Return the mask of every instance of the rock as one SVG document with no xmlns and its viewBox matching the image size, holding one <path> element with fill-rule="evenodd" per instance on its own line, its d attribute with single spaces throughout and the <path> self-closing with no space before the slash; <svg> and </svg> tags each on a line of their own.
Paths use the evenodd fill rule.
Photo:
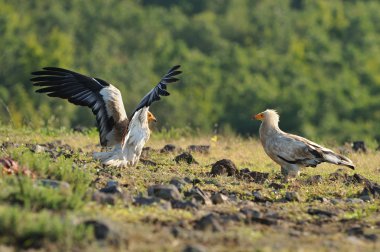
<svg viewBox="0 0 380 252">
<path fill-rule="evenodd" d="M 93 229 L 95 238 L 98 240 L 102 240 L 106 239 L 110 232 L 110 231 L 109 227 L 105 224 L 99 221 L 95 220 L 88 220 L 83 223 L 86 226 L 91 226 Z"/>
<path fill-rule="evenodd" d="M 240 171 L 240 176 L 243 178 L 247 179 L 252 182 L 259 183 L 257 184 L 262 184 L 268 179 L 269 175 L 269 173 L 265 173 L 256 171 L 252 171 L 247 173 L 248 172 L 241 173 Z"/>
<path fill-rule="evenodd" d="M 211 200 L 213 203 L 214 204 L 222 204 L 227 202 L 228 201 L 228 197 L 225 195 L 221 193 L 217 192 L 218 193 L 213 194 L 211 198 Z"/>
<path fill-rule="evenodd" d="M 218 232 L 223 230 L 223 229 L 218 219 L 218 216 L 212 213 L 209 214 L 205 216 L 195 222 L 195 226 L 194 227 L 195 229 L 204 231 L 209 230 L 214 232 Z"/>
<path fill-rule="evenodd" d="M 366 153 L 367 149 L 364 141 L 354 141 L 352 144 L 352 149 L 356 152 L 362 152 Z"/>
<path fill-rule="evenodd" d="M 380 198 L 380 185 L 374 182 L 367 180 L 365 184 L 365 186 L 362 192 L 360 194 L 359 192 L 359 197 L 365 197 L 369 198 L 373 197 L 376 198 Z"/>
<path fill-rule="evenodd" d="M 268 187 L 273 188 L 276 190 L 284 189 L 285 187 L 285 185 L 273 182 L 272 183 L 268 185 Z"/>
<path fill-rule="evenodd" d="M 204 154 L 208 154 L 209 153 L 210 145 L 189 145 L 191 146 L 187 146 L 189 147 L 187 148 L 189 152 L 196 152 Z"/>
<path fill-rule="evenodd" d="M 352 236 L 352 235 L 356 236 L 360 236 L 364 235 L 364 231 L 362 227 L 358 225 L 357 225 L 355 226 L 354 226 L 346 230 L 346 232 L 347 234 Z"/>
<path fill-rule="evenodd" d="M 320 175 L 314 175 L 316 176 L 312 176 L 307 179 L 306 182 L 309 185 L 315 185 L 323 182 L 322 176 Z"/>
<path fill-rule="evenodd" d="M 256 219 L 264 217 L 263 216 L 263 214 L 257 209 L 253 208 L 249 208 L 245 207 L 245 208 L 240 209 L 240 212 L 244 214 L 248 220 Z"/>
<path fill-rule="evenodd" d="M 314 201 L 318 201 L 322 203 L 328 203 L 329 201 L 327 198 L 323 197 L 316 197 L 312 200 Z"/>
<path fill-rule="evenodd" d="M 378 235 L 376 234 L 364 234 L 363 237 L 368 240 L 375 242 L 378 240 Z"/>
<path fill-rule="evenodd" d="M 180 209 L 191 210 L 195 210 L 199 208 L 197 203 L 194 198 L 193 200 L 190 201 L 174 200 L 171 201 L 171 205 L 173 209 Z"/>
<path fill-rule="evenodd" d="M 357 198 L 347 198 L 346 201 L 348 203 L 355 204 L 359 204 L 364 203 L 363 199 Z"/>
<path fill-rule="evenodd" d="M 344 201 L 342 199 L 338 198 L 334 198 L 330 200 L 332 204 L 336 205 L 341 203 Z"/>
<path fill-rule="evenodd" d="M 99 190 L 100 192 L 114 194 L 114 193 L 118 193 L 120 194 L 122 193 L 122 189 L 121 188 L 118 184 L 118 182 L 114 180 L 110 180 L 109 182 L 108 180 L 106 187 L 103 188 Z"/>
<path fill-rule="evenodd" d="M 154 185 L 149 187 L 148 190 L 148 194 L 149 196 L 153 196 L 166 200 L 170 201 L 173 200 L 180 200 L 182 197 L 178 190 L 174 185 L 170 184 L 168 185 Z"/>
<path fill-rule="evenodd" d="M 336 214 L 332 212 L 324 210 L 312 208 L 309 208 L 307 212 L 308 214 L 313 215 L 324 216 L 329 217 L 336 216 Z"/>
<path fill-rule="evenodd" d="M 164 146 L 160 151 L 162 153 L 167 153 L 176 151 L 176 149 L 177 149 L 175 145 L 171 144 L 168 144 Z"/>
<path fill-rule="evenodd" d="M 184 252 L 206 252 L 206 250 L 203 246 L 199 245 L 188 245 L 181 251 Z"/>
<path fill-rule="evenodd" d="M 64 181 L 60 181 L 48 179 L 38 179 L 36 182 L 36 184 L 41 185 L 46 187 L 57 188 L 63 189 L 65 190 L 69 190 L 70 188 L 70 184 Z"/>
<path fill-rule="evenodd" d="M 37 145 L 32 145 L 31 150 L 32 152 L 37 153 L 42 153 L 46 151 L 46 147 L 36 144 Z"/>
<path fill-rule="evenodd" d="M 134 200 L 133 204 L 137 206 L 150 205 L 158 204 L 162 201 L 158 198 L 154 197 L 146 197 L 138 196 L 140 197 L 135 197 Z"/>
<path fill-rule="evenodd" d="M 227 176 L 233 176 L 239 173 L 235 165 L 231 160 L 227 159 L 222 159 L 213 164 L 212 167 L 210 174 L 210 175 L 214 176 L 227 174 Z"/>
<path fill-rule="evenodd" d="M 186 162 L 188 164 L 198 164 L 198 163 L 190 153 L 186 152 L 185 152 L 181 154 L 177 156 L 176 156 L 174 160 L 177 162 L 175 163 Z"/>
<path fill-rule="evenodd" d="M 140 163 L 144 164 L 142 165 L 151 166 L 157 166 L 157 163 L 153 161 L 145 159 L 141 159 L 140 157 Z"/>
<path fill-rule="evenodd" d="M 364 183 L 369 182 L 369 180 L 363 176 L 359 174 L 355 173 L 353 176 L 353 178 L 356 182 L 361 184 Z"/>
<path fill-rule="evenodd" d="M 116 201 L 116 196 L 113 194 L 104 193 L 97 191 L 96 191 L 92 194 L 91 199 L 91 200 L 103 205 L 115 205 Z"/>
<path fill-rule="evenodd" d="M 294 201 L 300 202 L 301 200 L 299 194 L 296 192 L 292 192 L 288 191 L 287 193 L 286 191 L 285 198 L 286 200 L 291 202 Z"/>
<path fill-rule="evenodd" d="M 173 186 L 177 187 L 178 191 L 181 192 L 184 187 L 187 183 L 186 182 L 184 179 L 175 177 L 176 178 L 172 178 L 169 183 L 170 184 L 175 185 Z"/>
<path fill-rule="evenodd" d="M 253 194 L 255 203 L 256 202 L 264 202 L 271 201 L 271 199 L 267 197 L 262 195 L 260 191 L 254 191 Z"/>
<path fill-rule="evenodd" d="M 210 205 L 212 204 L 210 199 L 208 195 L 199 188 L 195 186 L 196 187 L 191 188 L 188 192 L 185 193 L 185 196 L 188 197 L 192 198 L 204 205 Z"/>
</svg>

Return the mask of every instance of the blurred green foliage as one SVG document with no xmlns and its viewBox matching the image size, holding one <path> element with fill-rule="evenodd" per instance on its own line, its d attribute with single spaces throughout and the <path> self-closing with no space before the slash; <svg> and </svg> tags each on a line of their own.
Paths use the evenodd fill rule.
<svg viewBox="0 0 380 252">
<path fill-rule="evenodd" d="M 76 107 L 66 102 L 35 94 L 29 80 L 31 72 L 45 66 L 57 66 L 67 68 L 107 80 L 121 90 L 129 114 L 141 98 L 173 64 L 182 64 L 181 82 L 170 87 L 171 96 L 152 106 L 152 111 L 157 114 L 162 128 L 188 127 L 210 133 L 214 124 L 218 123 L 222 129 L 233 130 L 241 134 L 257 134 L 258 123 L 250 121 L 250 116 L 267 108 L 275 108 L 281 113 L 281 128 L 313 138 L 326 138 L 331 136 L 340 141 L 380 137 L 380 16 L 378 12 L 380 5 L 379 1 L 334 1 L 288 0 L 281 1 L 219 0 L 208 1 L 198 0 L 141 0 L 137 1 L 103 0 L 84 1 L 80 0 L 55 1 L 19 0 L 0 0 L 0 106 L 1 120 L 4 124 L 10 121 L 16 126 L 27 124 L 34 127 L 57 126 L 94 125 L 95 120 L 89 109 Z"/>
</svg>

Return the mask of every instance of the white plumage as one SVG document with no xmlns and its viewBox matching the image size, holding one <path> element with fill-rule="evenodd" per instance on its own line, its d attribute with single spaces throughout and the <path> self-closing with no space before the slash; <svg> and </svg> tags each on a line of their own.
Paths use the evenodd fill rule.
<svg viewBox="0 0 380 252">
<path fill-rule="evenodd" d="M 160 96 L 168 96 L 167 88 L 167 84 L 178 81 L 178 79 L 174 77 L 182 72 L 178 70 L 180 66 L 175 66 L 169 70 L 155 87 L 144 96 L 132 114 L 130 122 L 125 111 L 121 94 L 117 88 L 103 80 L 96 78 L 92 78 L 66 69 L 51 67 L 47 67 L 42 71 L 33 72 L 32 74 L 38 76 L 31 79 L 34 83 L 34 86 L 40 86 L 45 87 L 35 91 L 41 93 L 46 93 L 50 96 L 66 99 L 70 102 L 78 105 L 90 107 L 95 115 L 99 132 L 100 142 L 103 147 L 112 148 L 108 151 L 94 153 L 94 158 L 101 160 L 103 164 L 113 166 L 135 166 L 138 162 L 143 148 L 150 136 L 149 121 L 156 121 L 156 119 L 149 110 L 150 105 L 155 101 L 160 100 Z"/>
<path fill-rule="evenodd" d="M 281 166 L 282 173 L 287 176 L 294 177 L 300 174 L 300 167 L 315 167 L 322 162 L 326 162 L 338 165 L 343 165 L 353 169 L 355 166 L 351 160 L 309 140 L 296 135 L 289 134 L 282 131 L 278 126 L 279 120 L 279 116 L 276 111 L 269 109 L 261 113 L 255 115 L 255 119 L 262 121 L 260 128 L 260 139 L 266 153 L 270 158 Z"/>
</svg>

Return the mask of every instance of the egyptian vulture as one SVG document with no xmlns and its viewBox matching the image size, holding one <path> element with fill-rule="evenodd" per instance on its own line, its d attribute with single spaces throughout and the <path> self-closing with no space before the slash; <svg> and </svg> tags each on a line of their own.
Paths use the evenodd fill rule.
<svg viewBox="0 0 380 252">
<path fill-rule="evenodd" d="M 48 96 L 66 99 L 75 105 L 86 106 L 90 108 L 96 117 L 97 126 L 99 131 L 100 142 L 102 147 L 108 147 L 108 151 L 94 153 L 94 158 L 99 160 L 106 165 L 121 167 L 128 166 L 136 166 L 138 162 L 143 148 L 150 136 L 150 131 L 148 123 L 157 120 L 149 110 L 150 105 L 154 102 L 160 100 L 160 96 L 168 96 L 167 84 L 178 81 L 176 76 L 181 73 L 179 65 L 173 67 L 165 74 L 157 85 L 144 96 L 131 115 L 129 120 L 126 113 L 120 91 L 115 87 L 102 79 L 89 77 L 69 70 L 55 67 L 46 67 L 41 71 L 32 72 L 32 75 L 37 76 L 31 79 L 34 86 L 43 87 L 35 91 L 39 93 L 47 93 Z"/>
<path fill-rule="evenodd" d="M 254 118 L 262 121 L 259 132 L 261 142 L 266 153 L 271 159 L 281 166 L 282 173 L 287 177 L 294 177 L 299 175 L 301 167 L 314 167 L 323 162 L 346 166 L 352 169 L 355 167 L 352 161 L 346 157 L 335 153 L 331 150 L 317 144 L 309 140 L 299 136 L 286 133 L 279 128 L 279 115 L 275 110 L 267 109 L 268 110 L 255 115 Z"/>
</svg>

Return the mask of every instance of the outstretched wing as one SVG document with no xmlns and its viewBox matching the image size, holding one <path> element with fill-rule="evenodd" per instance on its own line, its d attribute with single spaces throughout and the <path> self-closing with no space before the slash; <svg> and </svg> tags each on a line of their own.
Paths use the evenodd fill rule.
<svg viewBox="0 0 380 252">
<path fill-rule="evenodd" d="M 110 146 L 121 142 L 123 131 L 127 129 L 128 125 L 128 119 L 123 104 L 121 95 L 119 90 L 110 84 L 103 80 L 86 76 L 69 70 L 53 67 L 46 67 L 41 71 L 32 72 L 32 75 L 38 76 L 32 78 L 33 86 L 43 87 L 35 91 L 41 93 L 47 93 L 48 96 L 66 99 L 73 104 L 77 105 L 90 107 L 92 111 L 96 116 L 97 125 L 99 130 L 100 142 L 102 146 Z"/>
<path fill-rule="evenodd" d="M 175 65 L 177 66 L 172 67 L 163 77 L 157 85 L 144 96 L 132 114 L 131 119 L 135 113 L 139 110 L 144 107 L 149 107 L 152 103 L 161 99 L 160 96 L 167 96 L 171 94 L 167 91 L 167 84 L 175 82 L 179 80 L 180 79 L 174 77 L 183 72 L 177 70 L 180 68 L 180 65 Z"/>
</svg>

